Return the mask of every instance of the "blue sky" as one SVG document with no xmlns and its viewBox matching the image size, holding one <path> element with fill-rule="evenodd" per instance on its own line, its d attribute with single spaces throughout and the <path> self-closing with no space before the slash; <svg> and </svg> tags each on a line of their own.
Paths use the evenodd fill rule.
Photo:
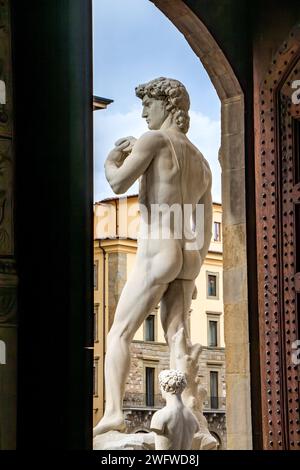
<svg viewBox="0 0 300 470">
<path fill-rule="evenodd" d="M 221 201 L 220 168 L 218 161 L 218 150 L 220 143 L 220 102 L 213 86 L 205 70 L 183 36 L 167 18 L 148 0 L 93 0 L 94 32 L 94 94 L 103 97 L 113 99 L 114 103 L 105 110 L 94 112 L 94 147 L 95 153 L 94 176 L 94 197 L 96 201 L 114 195 L 105 178 L 103 166 L 106 157 L 117 139 L 124 136 L 131 135 L 138 137 L 148 129 L 141 115 L 141 104 L 134 91 L 136 86 L 159 76 L 165 76 L 180 80 L 186 87 L 190 95 L 191 103 L 191 125 L 188 136 L 209 161 L 213 174 L 213 197 L 215 201 Z M 130 194 L 138 192 L 136 183 L 127 193 Z"/>
</svg>

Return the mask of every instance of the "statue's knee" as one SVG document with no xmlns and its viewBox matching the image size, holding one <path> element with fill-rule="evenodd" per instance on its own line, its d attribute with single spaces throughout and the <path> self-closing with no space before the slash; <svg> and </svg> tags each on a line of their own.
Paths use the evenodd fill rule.
<svg viewBox="0 0 300 470">
<path fill-rule="evenodd" d="M 120 341 L 120 332 L 118 328 L 112 327 L 108 334 L 107 339 L 108 346 L 109 345 L 113 345 L 118 342 Z"/>
<path fill-rule="evenodd" d="M 175 333 L 175 330 L 171 329 L 173 330 L 169 330 L 165 336 L 166 336 L 166 340 L 169 345 L 173 344 L 172 343 L 173 337 Z"/>
<path fill-rule="evenodd" d="M 167 340 L 168 344 L 171 344 L 175 335 L 183 326 L 182 322 L 179 323 L 168 328 L 167 332 L 165 334 L 166 342 Z"/>
<path fill-rule="evenodd" d="M 124 327 L 117 325 L 118 326 L 113 326 L 108 334 L 107 341 L 108 341 L 108 345 L 113 345 L 117 347 L 120 343 L 121 342 L 130 342 L 130 335 L 128 329 Z"/>
</svg>

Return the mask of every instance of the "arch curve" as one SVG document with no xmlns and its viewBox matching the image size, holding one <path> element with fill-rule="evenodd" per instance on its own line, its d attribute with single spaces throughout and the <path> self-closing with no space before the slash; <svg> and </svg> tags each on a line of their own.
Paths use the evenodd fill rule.
<svg viewBox="0 0 300 470">
<path fill-rule="evenodd" d="M 228 61 L 223 52 L 207 28 L 182 0 L 149 0 L 153 3 L 162 11 L 184 36 L 192 49 L 201 61 L 207 72 L 212 82 L 221 101 L 230 98 L 243 94 L 241 87 Z"/>
</svg>

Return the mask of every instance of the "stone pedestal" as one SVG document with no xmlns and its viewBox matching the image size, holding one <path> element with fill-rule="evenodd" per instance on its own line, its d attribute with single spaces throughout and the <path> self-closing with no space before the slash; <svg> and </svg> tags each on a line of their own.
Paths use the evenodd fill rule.
<svg viewBox="0 0 300 470">
<path fill-rule="evenodd" d="M 109 431 L 109 432 L 96 436 L 93 441 L 93 449 L 96 450 L 155 450 L 155 434 L 151 432 L 152 433 L 145 433 L 127 434 L 116 431 Z"/>
</svg>

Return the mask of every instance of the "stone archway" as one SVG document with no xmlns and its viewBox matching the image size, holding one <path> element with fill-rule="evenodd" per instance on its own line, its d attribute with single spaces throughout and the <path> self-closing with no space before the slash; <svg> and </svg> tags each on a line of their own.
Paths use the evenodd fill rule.
<svg viewBox="0 0 300 470">
<path fill-rule="evenodd" d="M 162 11 L 185 37 L 187 41 L 204 66 L 212 82 L 221 101 L 221 149 L 219 157 L 222 170 L 223 235 L 223 268 L 225 337 L 226 349 L 226 384 L 227 394 L 226 398 L 227 440 L 228 449 L 252 449 L 252 443 L 249 342 L 246 238 L 245 168 L 244 135 L 244 96 L 240 85 L 229 63 L 218 45 L 210 33 L 201 21 L 187 6 L 182 0 L 150 0 Z"/>
</svg>

